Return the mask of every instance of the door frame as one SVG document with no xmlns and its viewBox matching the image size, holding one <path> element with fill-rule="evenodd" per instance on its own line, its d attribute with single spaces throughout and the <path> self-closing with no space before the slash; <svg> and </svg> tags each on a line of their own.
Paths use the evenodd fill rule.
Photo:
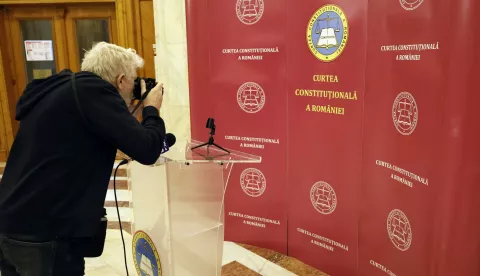
<svg viewBox="0 0 480 276">
<path fill-rule="evenodd" d="M 0 134 L 5 134 L 8 151 L 9 152 L 18 128 L 18 123 L 15 119 L 15 109 L 17 98 L 15 86 L 18 82 L 14 64 L 17 60 L 13 56 L 10 44 L 7 39 L 1 39 L 0 44 L 0 73 L 5 72 L 0 75 L 0 112 L 3 117 L 5 130 L 0 130 Z M 134 19 L 134 2 L 137 0 L 0 0 L 0 6 L 28 6 L 42 4 L 58 5 L 67 4 L 80 4 L 93 3 L 97 4 L 106 3 L 115 3 L 116 27 L 117 34 L 115 43 L 123 47 L 136 49 L 136 37 Z M 2 9 L 0 7 L 0 37 L 5 38 L 10 38 L 12 33 L 7 33 L 7 30 L 11 30 L 11 26 L 3 26 L 4 18 Z M 64 63 L 68 63 L 68 57 L 59 57 L 56 55 L 58 62 Z M 59 14 L 55 16 L 63 16 Z M 67 47 L 65 40 L 65 46 Z"/>
<path fill-rule="evenodd" d="M 0 134 L 4 137 L 7 148 L 7 156 L 13 143 L 14 132 L 14 128 L 12 125 L 15 115 L 15 104 L 12 100 L 16 95 L 14 87 L 9 83 L 6 82 L 7 79 L 12 79 L 12 67 L 13 65 L 10 61 L 8 54 L 9 53 L 8 48 L 10 44 L 6 39 L 0 39 L 0 84 L 1 118 L 3 118 L 3 124 L 0 123 L 0 126 L 5 126 L 0 130 Z M 0 37 L 7 38 L 6 28 L 0 28 Z M 0 9 L 0 22 L 5 22 L 3 13 Z M 6 160 L 7 157 L 0 156 L 0 160 Z"/>
</svg>

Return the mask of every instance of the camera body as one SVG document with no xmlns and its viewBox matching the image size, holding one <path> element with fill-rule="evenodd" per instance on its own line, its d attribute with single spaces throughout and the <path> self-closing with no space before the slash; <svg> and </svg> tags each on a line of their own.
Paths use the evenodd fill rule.
<svg viewBox="0 0 480 276">
<path fill-rule="evenodd" d="M 145 82 L 146 84 L 146 91 L 149 91 L 155 87 L 157 83 L 156 84 L 156 79 L 152 78 L 143 78 L 137 77 L 134 82 L 133 99 L 136 100 L 141 100 L 142 97 L 141 92 L 141 82 L 142 78 Z M 163 87 L 162 89 L 162 95 L 163 93 Z"/>
</svg>

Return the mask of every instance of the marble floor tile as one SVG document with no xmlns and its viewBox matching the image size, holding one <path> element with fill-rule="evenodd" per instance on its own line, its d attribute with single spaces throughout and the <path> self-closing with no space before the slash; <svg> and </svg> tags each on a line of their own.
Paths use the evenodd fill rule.
<svg viewBox="0 0 480 276">
<path fill-rule="evenodd" d="M 87 273 L 90 271 L 107 266 L 107 264 L 100 258 L 86 258 L 85 261 L 85 272 Z"/>
<path fill-rule="evenodd" d="M 87 274 L 84 275 L 89 276 L 119 276 L 124 274 L 118 274 L 114 269 L 109 266 L 104 266 L 102 267 L 96 268 L 85 273 Z M 136 274 L 131 274 L 132 276 L 136 276 Z"/>
</svg>

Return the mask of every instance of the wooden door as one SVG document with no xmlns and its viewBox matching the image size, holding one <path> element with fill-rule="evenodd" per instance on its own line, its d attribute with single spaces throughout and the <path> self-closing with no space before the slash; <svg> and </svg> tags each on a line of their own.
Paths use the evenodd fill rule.
<svg viewBox="0 0 480 276">
<path fill-rule="evenodd" d="M 0 79 L 0 162 L 5 161 L 13 139 L 18 129 L 18 123 L 15 119 L 15 107 L 18 100 L 28 83 L 37 78 L 44 78 L 68 68 L 74 71 L 79 71 L 84 52 L 96 42 L 104 41 L 113 43 L 117 43 L 118 36 L 117 32 L 115 3 L 90 4 L 70 4 L 40 5 L 32 6 L 26 5 L 0 6 L 0 73 L 4 72 L 4 77 Z"/>
<path fill-rule="evenodd" d="M 9 53 L 13 59 L 12 70 L 12 82 L 14 99 L 10 99 L 15 104 L 22 93 L 26 85 L 34 79 L 39 78 L 43 78 L 56 73 L 62 69 L 68 67 L 67 59 L 68 53 L 65 45 L 64 10 L 53 7 L 20 7 L 11 8 L 7 8 L 5 24 L 6 29 Z M 14 135 L 18 129 L 18 122 L 12 117 L 12 124 Z"/>
<path fill-rule="evenodd" d="M 118 40 L 115 5 L 98 5 L 88 6 L 80 5 L 67 7 L 65 20 L 66 26 L 66 32 L 68 44 L 70 69 L 73 71 L 80 71 L 81 60 L 83 60 L 85 51 L 91 48 L 93 43 L 103 41 L 116 44 Z"/>
</svg>

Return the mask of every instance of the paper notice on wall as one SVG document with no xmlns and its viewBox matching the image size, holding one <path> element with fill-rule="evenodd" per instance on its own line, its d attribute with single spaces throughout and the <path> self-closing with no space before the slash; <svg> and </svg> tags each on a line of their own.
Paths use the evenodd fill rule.
<svg viewBox="0 0 480 276">
<path fill-rule="evenodd" d="M 25 46 L 26 60 L 29 61 L 52 61 L 54 60 L 53 49 L 53 42 L 50 40 L 28 40 L 24 41 Z"/>
</svg>

